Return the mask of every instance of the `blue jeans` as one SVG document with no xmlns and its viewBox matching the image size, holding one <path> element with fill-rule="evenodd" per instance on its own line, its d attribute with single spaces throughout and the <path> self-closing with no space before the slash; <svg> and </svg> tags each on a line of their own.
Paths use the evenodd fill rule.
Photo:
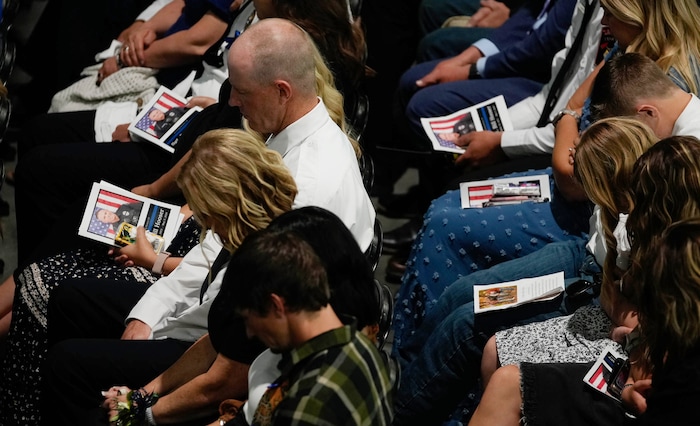
<svg viewBox="0 0 700 426">
<path fill-rule="evenodd" d="M 573 240 L 549 244 L 535 253 L 499 264 L 486 270 L 479 271 L 460 279 L 446 289 L 415 333 L 400 346 L 394 346 L 394 354 L 398 359 L 402 369 L 400 386 L 395 399 L 395 424 L 438 424 L 447 417 L 468 392 L 478 384 L 483 347 L 490 336 L 500 329 L 569 314 L 572 309 L 563 295 L 551 301 L 526 304 L 517 308 L 474 315 L 473 296 L 473 285 L 492 284 L 564 271 L 567 285 L 581 277 L 583 266 L 589 267 L 592 263 L 585 247 L 586 241 L 583 237 Z"/>
<path fill-rule="evenodd" d="M 588 222 L 591 212 L 589 204 L 570 203 L 557 194 L 555 186 L 549 183 L 553 192 L 552 201 L 548 203 L 529 203 L 481 208 L 461 209 L 459 191 L 450 191 L 433 201 L 424 218 L 424 223 L 414 243 L 406 264 L 407 268 L 397 295 L 394 324 L 394 346 L 400 346 L 418 328 L 447 287 L 461 278 L 473 273 L 513 259 L 524 257 L 553 243 L 580 239 L 588 229 Z M 551 169 L 508 174 L 509 177 L 543 174 L 551 175 Z"/>
</svg>

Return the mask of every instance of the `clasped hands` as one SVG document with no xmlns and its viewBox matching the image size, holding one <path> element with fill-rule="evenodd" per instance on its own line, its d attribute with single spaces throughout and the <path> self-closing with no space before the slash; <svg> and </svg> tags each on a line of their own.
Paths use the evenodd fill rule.
<svg viewBox="0 0 700 426">
<path fill-rule="evenodd" d="M 121 66 L 127 67 L 138 66 L 145 66 L 145 57 L 144 52 L 147 47 L 157 39 L 157 34 L 143 22 L 139 21 L 134 23 L 119 35 L 118 40 L 122 42 L 122 46 L 118 53 L 119 61 L 116 56 L 107 59 L 103 62 L 102 66 L 98 72 L 97 85 L 100 85 L 103 80 L 121 68 Z"/>
<path fill-rule="evenodd" d="M 117 416 L 119 405 L 119 403 L 126 403 L 128 394 L 132 390 L 125 386 L 114 386 L 106 391 L 102 391 L 102 396 L 105 398 L 101 405 L 104 409 L 108 411 L 108 416 L 111 425 L 117 424 L 111 420 Z"/>
</svg>

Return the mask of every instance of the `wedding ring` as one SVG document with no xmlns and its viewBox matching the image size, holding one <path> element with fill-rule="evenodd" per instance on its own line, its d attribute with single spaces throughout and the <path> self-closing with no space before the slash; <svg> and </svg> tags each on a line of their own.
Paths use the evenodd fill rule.
<svg viewBox="0 0 700 426">
<path fill-rule="evenodd" d="M 128 46 L 127 44 L 124 49 L 124 50 L 127 54 L 130 48 L 129 44 Z"/>
</svg>

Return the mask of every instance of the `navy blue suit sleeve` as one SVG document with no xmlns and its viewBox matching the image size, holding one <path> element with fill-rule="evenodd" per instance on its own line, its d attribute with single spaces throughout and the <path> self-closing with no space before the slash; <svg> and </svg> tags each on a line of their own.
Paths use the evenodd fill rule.
<svg viewBox="0 0 700 426">
<path fill-rule="evenodd" d="M 487 38 L 501 50 L 521 40 L 531 29 L 544 5 L 545 0 L 527 0 L 517 11 Z"/>
<path fill-rule="evenodd" d="M 555 54 L 565 46 L 565 37 L 571 22 L 576 0 L 557 0 L 550 10 L 545 22 L 518 42 L 487 58 L 484 70 L 482 74 L 484 78 L 503 78 L 519 76 L 545 83 L 551 78 L 551 62 Z"/>
</svg>

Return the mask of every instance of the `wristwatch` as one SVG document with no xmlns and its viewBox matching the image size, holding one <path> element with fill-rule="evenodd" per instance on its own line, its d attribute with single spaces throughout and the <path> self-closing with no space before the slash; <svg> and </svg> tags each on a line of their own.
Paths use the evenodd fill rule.
<svg viewBox="0 0 700 426">
<path fill-rule="evenodd" d="M 576 120 L 577 126 L 580 122 L 581 117 L 576 111 L 568 109 L 563 109 L 557 113 L 551 122 L 556 128 L 557 123 L 566 115 L 570 115 Z"/>
<path fill-rule="evenodd" d="M 157 275 L 163 275 L 163 267 L 165 262 L 167 258 L 171 256 L 171 253 L 163 251 L 158 254 L 156 259 L 152 268 L 152 272 Z"/>
<path fill-rule="evenodd" d="M 468 77 L 469 80 L 479 79 L 481 78 L 481 74 L 480 74 L 477 66 L 476 63 L 472 63 L 470 67 Z"/>
</svg>

